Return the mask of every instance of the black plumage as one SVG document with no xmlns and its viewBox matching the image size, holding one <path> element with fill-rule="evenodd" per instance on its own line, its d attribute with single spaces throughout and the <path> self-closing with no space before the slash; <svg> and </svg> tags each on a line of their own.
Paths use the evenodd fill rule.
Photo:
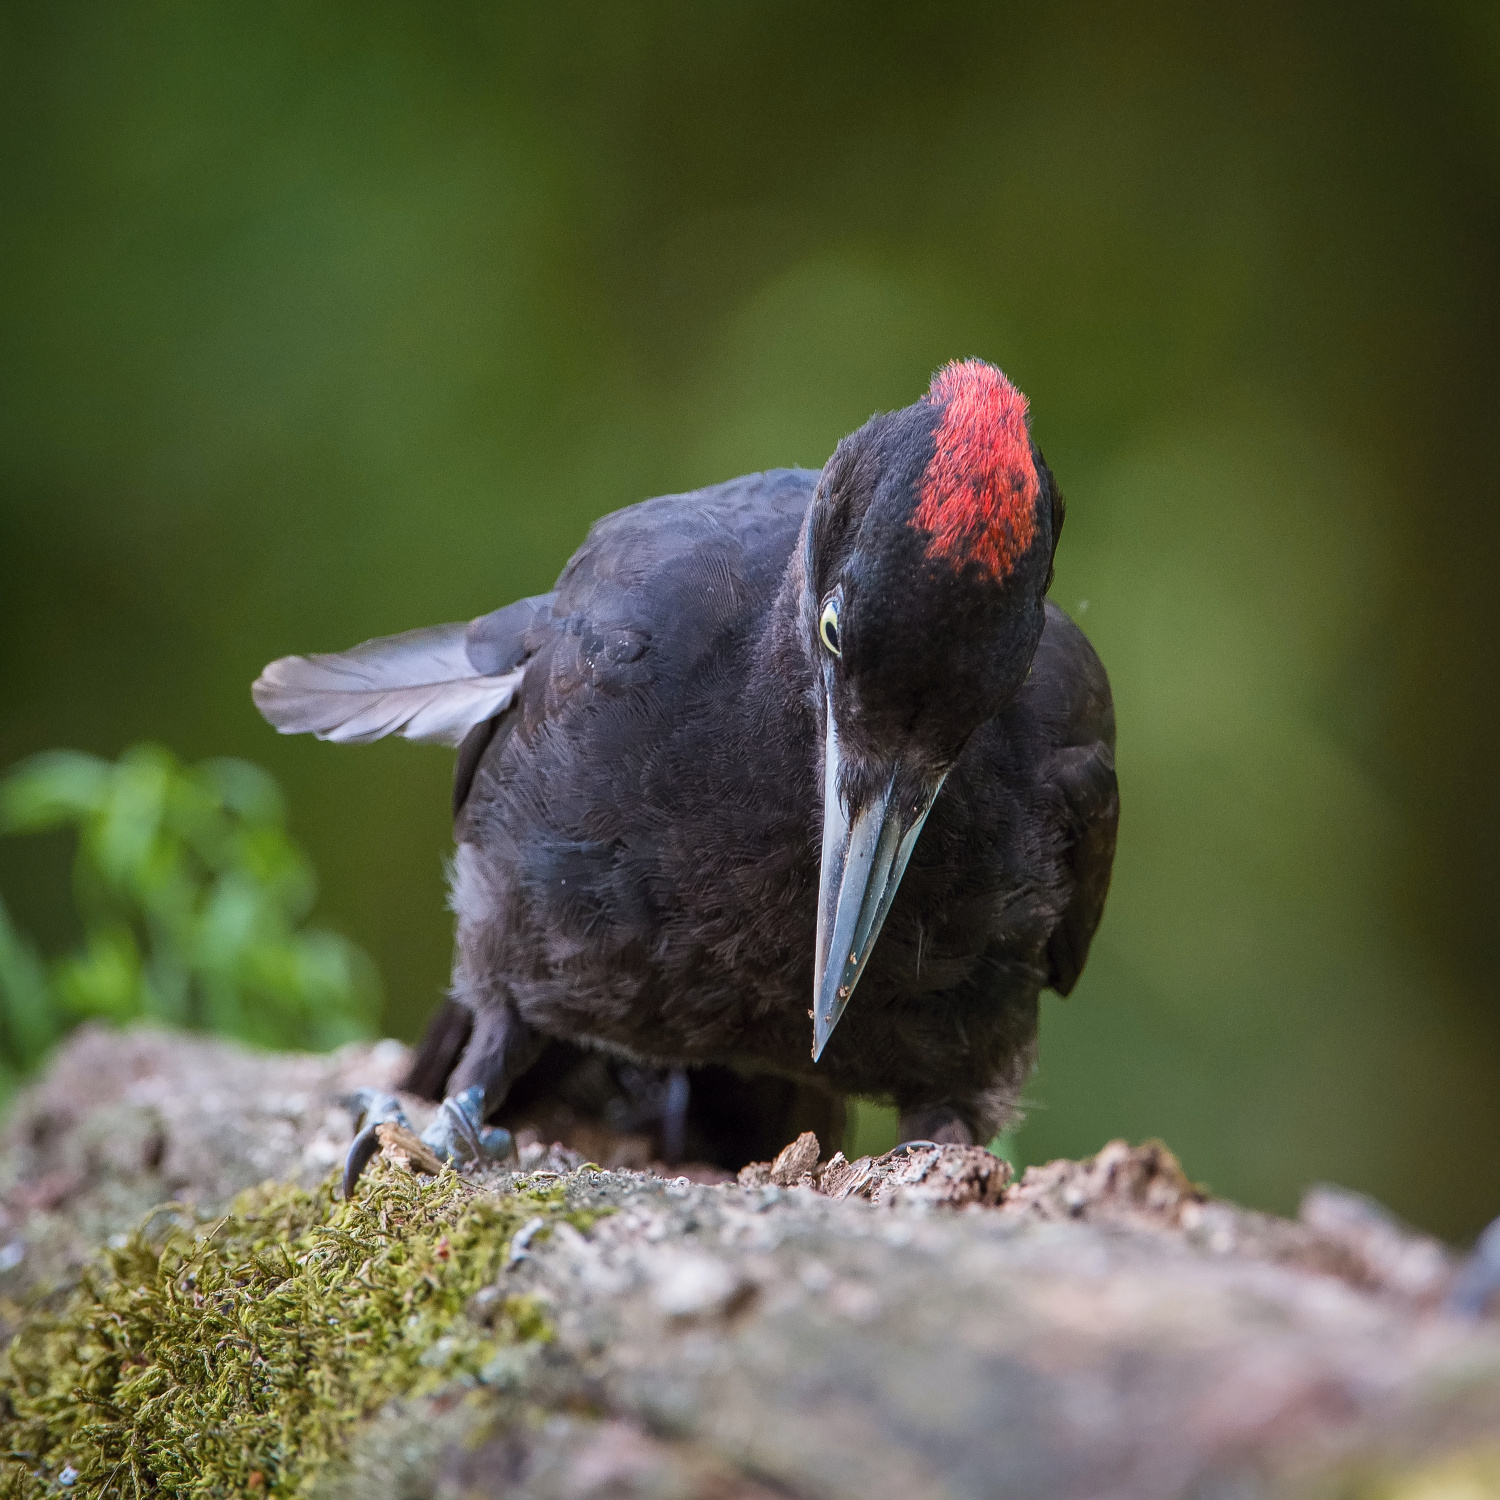
<svg viewBox="0 0 1500 1500">
<path fill-rule="evenodd" d="M 819 1092 L 893 1100 L 907 1136 L 984 1140 L 1011 1116 L 1033 1059 L 1040 989 L 1071 990 L 1083 965 L 1108 889 L 1118 811 L 1108 678 L 1082 632 L 1044 597 L 1063 516 L 1062 498 L 1024 423 L 1025 401 L 988 365 L 950 366 L 916 405 L 873 420 L 844 442 L 822 471 L 777 470 L 634 506 L 598 521 L 550 593 L 453 628 L 434 659 L 447 663 L 460 642 L 475 677 L 504 702 L 463 734 L 455 781 L 457 946 L 450 1003 L 419 1062 L 419 1083 L 455 1093 L 479 1083 L 491 1115 L 554 1039 L 657 1065 L 773 1074 Z M 257 682 L 257 703 L 277 727 L 338 735 L 336 709 L 308 710 L 308 676 L 340 658 L 288 658 Z M 409 645 L 389 677 L 397 726 L 414 689 Z M 362 673 L 379 657 L 378 641 L 356 649 Z M 463 730 L 429 707 L 422 722 Z M 361 696 L 361 724 L 382 718 Z"/>
</svg>

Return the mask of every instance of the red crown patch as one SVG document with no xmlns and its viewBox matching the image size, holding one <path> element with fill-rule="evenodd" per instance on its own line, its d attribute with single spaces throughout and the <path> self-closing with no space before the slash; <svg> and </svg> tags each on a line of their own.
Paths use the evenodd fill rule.
<svg viewBox="0 0 1500 1500">
<path fill-rule="evenodd" d="M 944 408 L 935 436 L 935 450 L 922 478 L 919 502 L 909 524 L 929 533 L 927 557 L 947 559 L 957 568 L 972 561 L 996 581 L 1005 579 L 1034 540 L 1040 482 L 1032 456 L 1026 424 L 1027 400 L 998 369 L 981 360 L 971 359 L 946 365 L 933 379 L 926 400 Z"/>
</svg>

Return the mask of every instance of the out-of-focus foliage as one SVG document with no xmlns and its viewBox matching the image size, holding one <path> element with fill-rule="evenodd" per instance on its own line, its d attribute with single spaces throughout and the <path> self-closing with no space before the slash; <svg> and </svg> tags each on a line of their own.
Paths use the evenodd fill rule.
<svg viewBox="0 0 1500 1500">
<path fill-rule="evenodd" d="M 42 754 L 13 768 L 0 782 L 0 835 L 68 829 L 78 836 L 72 883 L 84 936 L 78 950 L 45 964 L 0 904 L 0 1079 L 32 1067 L 70 1024 L 92 1016 L 119 1023 L 141 1020 L 216 1032 L 266 1046 L 324 1048 L 368 1034 L 377 1011 L 378 986 L 373 965 L 362 951 L 340 935 L 302 925 L 316 895 L 313 868 L 286 831 L 282 796 L 272 777 L 249 762 L 224 758 L 185 768 L 165 749 L 143 744 L 112 762 L 71 750 Z"/>
</svg>

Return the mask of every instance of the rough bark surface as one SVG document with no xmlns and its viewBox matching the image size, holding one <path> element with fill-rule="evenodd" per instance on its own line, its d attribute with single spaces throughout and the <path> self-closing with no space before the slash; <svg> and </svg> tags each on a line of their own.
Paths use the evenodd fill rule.
<svg viewBox="0 0 1500 1500">
<path fill-rule="evenodd" d="M 883 1497 L 1377 1496 L 1400 1500 L 1500 1496 L 1500 1321 L 1456 1319 L 1441 1309 L 1458 1258 L 1351 1193 L 1315 1190 L 1295 1222 L 1250 1212 L 1202 1194 L 1163 1147 L 1111 1144 L 1087 1162 L 1054 1162 L 1011 1184 L 1004 1164 L 974 1148 L 916 1148 L 874 1161 L 825 1160 L 807 1135 L 733 1185 L 588 1168 L 564 1151 L 528 1145 L 524 1173 L 496 1171 L 485 1182 L 494 1193 L 555 1179 L 577 1207 L 606 1211 L 585 1234 L 566 1225 L 515 1238 L 501 1277 L 460 1315 L 481 1325 L 516 1292 L 536 1298 L 553 1323 L 552 1341 L 515 1346 L 478 1375 L 374 1413 L 326 1494 L 430 1497 Z M 0 1293 L 12 1327 L 29 1299 L 74 1276 L 89 1252 L 169 1198 L 216 1213 L 240 1190 L 269 1178 L 313 1184 L 336 1165 L 353 1127 L 341 1095 L 359 1083 L 388 1086 L 403 1066 L 402 1050 L 390 1042 L 322 1057 L 256 1055 L 204 1039 L 83 1031 L 10 1114 L 0 1172 Z M 421 1168 L 397 1140 L 376 1172 Z"/>
</svg>

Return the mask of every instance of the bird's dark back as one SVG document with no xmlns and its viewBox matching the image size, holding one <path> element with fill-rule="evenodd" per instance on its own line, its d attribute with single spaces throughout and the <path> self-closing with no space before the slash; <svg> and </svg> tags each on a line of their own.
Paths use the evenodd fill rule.
<svg viewBox="0 0 1500 1500">
<path fill-rule="evenodd" d="M 758 636 L 756 625 L 773 601 L 818 480 L 818 471 L 783 469 L 743 477 L 697 491 L 661 497 L 612 513 L 596 523 L 557 581 L 553 609 L 569 630 L 592 637 L 588 652 L 618 659 L 637 646 L 650 652 L 658 692 L 668 692 L 668 677 L 690 674 L 727 644 L 752 645 Z"/>
</svg>

